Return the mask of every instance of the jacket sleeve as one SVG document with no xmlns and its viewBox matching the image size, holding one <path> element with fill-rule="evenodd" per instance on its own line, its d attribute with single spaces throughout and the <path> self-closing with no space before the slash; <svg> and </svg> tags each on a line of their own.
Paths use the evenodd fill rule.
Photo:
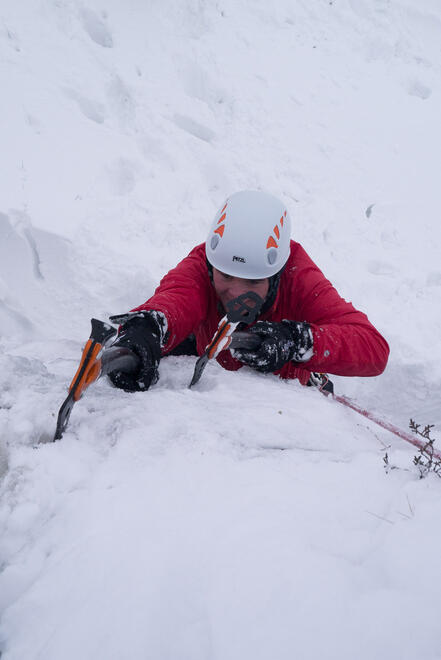
<svg viewBox="0 0 441 660">
<path fill-rule="evenodd" d="M 153 296 L 133 311 L 150 310 L 156 310 L 162 312 L 167 320 L 167 329 L 166 342 L 163 348 L 163 352 L 170 351 L 196 329 L 206 317 L 209 298 L 210 282 L 205 260 L 205 251 L 200 248 L 204 246 L 197 246 L 175 268 L 168 272 L 161 281 Z"/>
<path fill-rule="evenodd" d="M 345 301 L 311 260 L 309 265 L 301 271 L 296 278 L 293 294 L 300 301 L 297 320 L 310 322 L 312 328 L 314 343 L 314 356 L 303 365 L 310 370 L 345 376 L 377 376 L 385 370 L 389 354 L 389 347 L 386 341 L 370 322 L 365 314 L 355 309 L 351 303 Z"/>
</svg>

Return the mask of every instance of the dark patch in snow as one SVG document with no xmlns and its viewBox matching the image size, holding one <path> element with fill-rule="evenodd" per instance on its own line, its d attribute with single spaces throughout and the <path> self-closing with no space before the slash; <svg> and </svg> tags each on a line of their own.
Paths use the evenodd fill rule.
<svg viewBox="0 0 441 660">
<path fill-rule="evenodd" d="M 423 100 L 427 99 L 431 96 L 432 90 L 427 86 L 419 81 L 414 81 L 408 86 L 408 91 L 409 95 L 418 97 Z"/>
<path fill-rule="evenodd" d="M 372 204 L 368 206 L 365 212 L 366 217 L 369 219 L 372 213 L 373 208 L 375 205 L 376 204 Z"/>
</svg>

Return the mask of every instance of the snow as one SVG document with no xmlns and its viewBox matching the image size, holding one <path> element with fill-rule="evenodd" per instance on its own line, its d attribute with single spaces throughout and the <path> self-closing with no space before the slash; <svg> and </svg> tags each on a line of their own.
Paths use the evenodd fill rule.
<svg viewBox="0 0 441 660">
<path fill-rule="evenodd" d="M 247 370 L 229 372 L 209 363 L 198 386 L 188 391 L 195 358 L 172 357 L 162 360 L 160 382 L 147 393 L 127 394 L 100 380 L 76 405 L 62 441 L 52 444 L 56 416 L 90 330 L 89 320 L 125 312 L 149 298 L 161 276 L 204 239 L 212 218 L 229 194 L 240 189 L 263 189 L 284 199 L 293 218 L 293 234 L 344 296 L 365 312 L 391 344 L 388 370 L 377 379 L 333 378 L 337 390 L 405 430 L 411 417 L 421 424 L 434 424 L 437 438 L 441 421 L 440 211 L 441 9 L 436 0 L 237 1 L 141 3 L 111 0 L 16 2 L 4 0 L 0 9 L 1 146 L 0 277 L 0 648 L 2 660 L 145 659 L 394 658 L 431 660 L 440 656 L 439 596 L 441 536 L 437 528 L 441 504 L 441 481 L 433 474 L 422 480 L 412 462 L 416 449 L 316 391 Z M 384 452 L 398 469 L 384 471 Z"/>
</svg>

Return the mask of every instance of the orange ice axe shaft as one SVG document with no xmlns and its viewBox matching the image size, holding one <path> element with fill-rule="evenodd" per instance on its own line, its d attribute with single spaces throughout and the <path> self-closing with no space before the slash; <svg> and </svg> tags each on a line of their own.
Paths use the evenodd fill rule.
<svg viewBox="0 0 441 660">
<path fill-rule="evenodd" d="M 138 368 L 139 359 L 130 349 L 114 347 L 105 348 L 117 333 L 116 328 L 97 319 L 91 319 L 92 330 L 81 357 L 80 364 L 69 387 L 69 392 L 59 411 L 58 415 L 54 441 L 61 438 L 67 426 L 72 409 L 75 403 L 80 399 L 87 388 L 102 376 L 114 370 L 133 372 Z"/>
</svg>

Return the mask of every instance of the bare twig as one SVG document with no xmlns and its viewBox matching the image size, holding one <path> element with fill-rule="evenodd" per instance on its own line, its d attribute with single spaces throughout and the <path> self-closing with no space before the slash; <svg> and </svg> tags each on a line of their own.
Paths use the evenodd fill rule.
<svg viewBox="0 0 441 660">
<path fill-rule="evenodd" d="M 425 425 L 421 432 L 420 427 L 421 425 L 410 419 L 409 428 L 416 434 L 423 438 L 426 442 L 420 449 L 418 454 L 413 459 L 413 463 L 418 469 L 420 474 L 420 478 L 424 478 L 431 472 L 432 472 L 441 478 L 441 461 L 438 457 L 434 449 L 435 439 L 431 437 L 431 431 L 434 425 Z"/>
<path fill-rule="evenodd" d="M 366 514 L 367 513 L 375 517 L 388 523 L 393 525 L 395 524 L 393 521 L 389 520 L 386 518 L 372 512 L 366 510 Z"/>
</svg>

